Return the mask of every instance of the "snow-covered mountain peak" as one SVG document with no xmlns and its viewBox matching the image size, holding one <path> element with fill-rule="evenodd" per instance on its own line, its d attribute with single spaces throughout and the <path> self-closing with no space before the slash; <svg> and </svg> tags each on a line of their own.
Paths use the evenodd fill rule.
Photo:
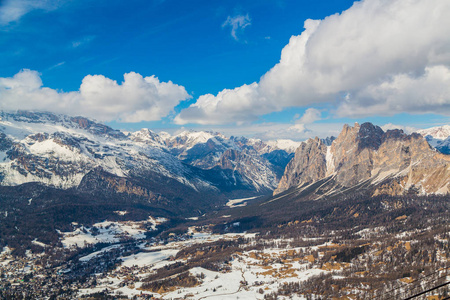
<svg viewBox="0 0 450 300">
<path fill-rule="evenodd" d="M 225 187 L 231 191 L 230 184 L 241 189 L 260 192 L 274 188 L 291 156 L 288 152 L 294 152 L 299 143 L 286 140 L 282 140 L 269 145 L 260 140 L 243 137 L 226 137 L 218 132 L 200 131 L 185 131 L 173 136 L 164 132 L 158 133 L 146 128 L 133 132 L 122 132 L 84 117 L 75 117 L 45 113 L 21 111 L 15 113 L 0 113 L 0 185 L 16 185 L 33 181 L 61 188 L 77 187 L 84 177 L 93 170 L 100 169 L 119 177 L 133 177 L 148 176 L 149 172 L 173 179 L 196 190 L 215 190 L 216 186 Z"/>
<path fill-rule="evenodd" d="M 215 133 L 207 131 L 184 131 L 176 135 L 170 137 L 166 140 L 166 144 L 170 147 L 179 148 L 189 149 L 193 147 L 198 144 L 204 144 L 210 139 L 217 137 L 226 138 L 219 133 Z"/>
<path fill-rule="evenodd" d="M 283 150 L 289 153 L 294 153 L 296 149 L 300 146 L 302 142 L 297 142 L 292 140 L 286 139 L 280 139 L 276 140 L 273 140 L 266 142 L 269 146 L 275 149 Z"/>
<path fill-rule="evenodd" d="M 163 131 L 162 131 L 157 134 L 164 140 L 168 140 L 171 136 L 171 134 L 167 132 Z"/>
<path fill-rule="evenodd" d="M 418 133 L 425 137 L 428 136 L 430 136 L 434 138 L 435 139 L 444 140 L 450 136 L 450 125 L 444 125 L 442 126 L 429 128 L 427 129 L 418 130 L 417 133 Z"/>
<path fill-rule="evenodd" d="M 47 133 L 51 134 L 57 132 L 66 132 L 72 134 L 90 137 L 93 135 L 105 138 L 122 139 L 126 139 L 126 137 L 121 131 L 113 129 L 110 127 L 84 117 L 73 117 L 65 115 L 60 115 L 47 112 L 42 112 L 20 111 L 20 110 L 14 113 L 6 112 L 0 112 L 0 130 L 12 139 L 15 140 L 20 140 L 31 134 L 40 133 Z"/>
<path fill-rule="evenodd" d="M 418 133 L 425 137 L 425 138 L 432 147 L 436 149 L 440 152 L 446 154 L 450 154 L 450 125 L 443 125 L 443 126 L 428 128 L 429 129 L 418 130 L 417 133 Z"/>
<path fill-rule="evenodd" d="M 165 142 L 163 138 L 158 134 L 149 129 L 145 128 L 135 132 L 129 133 L 128 136 L 132 141 L 140 143 L 144 143 L 157 147 L 165 147 Z"/>
</svg>

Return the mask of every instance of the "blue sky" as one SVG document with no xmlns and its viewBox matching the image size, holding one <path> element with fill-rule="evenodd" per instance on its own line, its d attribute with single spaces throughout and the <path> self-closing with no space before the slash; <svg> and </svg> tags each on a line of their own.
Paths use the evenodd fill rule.
<svg viewBox="0 0 450 300">
<path fill-rule="evenodd" d="M 265 139 L 286 138 L 301 140 L 314 135 L 324 136 L 338 133 L 343 123 L 371 121 L 379 125 L 424 128 L 448 123 L 450 112 L 450 20 L 450 5 L 447 0 L 413 1 L 400 0 L 316 1 L 263 0 L 259 1 L 97 0 L 5 0 L 0 3 L 0 110 L 22 109 L 45 110 L 60 113 L 83 115 L 105 122 L 113 127 L 133 130 L 144 127 L 172 132 L 186 128 L 221 131 L 230 135 L 244 134 Z"/>
</svg>

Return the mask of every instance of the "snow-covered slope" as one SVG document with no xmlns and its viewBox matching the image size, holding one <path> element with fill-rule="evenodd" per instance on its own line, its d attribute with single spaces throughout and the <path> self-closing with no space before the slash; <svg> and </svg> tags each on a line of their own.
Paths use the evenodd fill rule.
<svg viewBox="0 0 450 300">
<path fill-rule="evenodd" d="M 3 114 L 0 123 L 0 154 L 1 185 L 17 185 L 23 183 L 36 181 L 61 188 L 67 188 L 76 186 L 80 183 L 83 176 L 93 169 L 99 167 L 110 173 L 123 177 L 147 169 L 196 188 L 208 186 L 208 182 L 192 175 L 192 171 L 172 155 L 164 151 L 162 143 L 155 142 L 150 138 L 153 133 L 147 130 L 127 136 L 108 127 L 83 118 L 74 118 L 66 116 L 41 113 L 20 112 L 15 114 Z M 157 142 L 159 136 L 155 135 Z"/>
<path fill-rule="evenodd" d="M 443 125 L 445 126 L 433 127 L 428 129 L 418 130 L 417 133 L 418 133 L 425 137 L 425 138 L 432 147 L 445 154 L 450 154 L 450 125 Z"/>
<path fill-rule="evenodd" d="M 418 133 L 425 137 L 428 136 L 430 136 L 434 138 L 435 139 L 443 140 L 447 139 L 450 135 L 450 125 L 443 125 L 445 126 L 434 127 L 426 129 L 418 130 L 417 133 Z"/>
<path fill-rule="evenodd" d="M 241 137 L 228 138 L 219 133 L 186 131 L 173 136 L 167 133 L 158 134 L 148 129 L 125 133 L 82 117 L 73 117 L 39 112 L 20 111 L 13 113 L 0 113 L 0 185 L 13 186 L 28 182 L 40 182 L 47 185 L 65 189 L 78 186 L 86 174 L 99 167 L 105 171 L 120 177 L 145 177 L 149 171 L 171 178 L 198 191 L 203 190 L 216 190 L 222 186 L 238 186 L 258 192 L 275 189 L 282 171 L 291 157 L 290 154 L 299 143 L 283 140 L 265 143 L 260 140 Z M 231 156 L 227 151 L 234 151 Z M 205 174 L 202 170 L 210 172 Z"/>
<path fill-rule="evenodd" d="M 166 145 L 170 148 L 177 148 L 187 150 L 193 147 L 198 144 L 202 144 L 207 142 L 207 141 L 216 137 L 225 138 L 224 136 L 219 133 L 215 133 L 206 131 L 185 131 L 173 136 L 167 137 L 165 140 Z"/>
<path fill-rule="evenodd" d="M 281 139 L 277 140 L 272 140 L 265 143 L 274 150 L 284 150 L 288 153 L 295 153 L 295 150 L 300 146 L 301 142 L 297 142 L 292 140 L 286 139 Z"/>
</svg>

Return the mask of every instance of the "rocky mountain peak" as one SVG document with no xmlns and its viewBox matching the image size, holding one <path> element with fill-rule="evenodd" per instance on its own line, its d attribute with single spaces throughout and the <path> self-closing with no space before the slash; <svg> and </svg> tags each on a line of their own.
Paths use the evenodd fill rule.
<svg viewBox="0 0 450 300">
<path fill-rule="evenodd" d="M 358 146 L 359 150 L 366 148 L 377 150 L 380 146 L 382 142 L 382 139 L 384 132 L 379 126 L 376 126 L 371 123 L 366 122 L 361 125 L 358 132 L 357 136 L 358 142 Z"/>
<path fill-rule="evenodd" d="M 311 183 L 331 176 L 336 186 L 351 187 L 364 182 L 369 182 L 372 186 L 376 186 L 374 193 L 401 194 L 405 193 L 412 188 L 422 194 L 433 193 L 448 193 L 450 185 L 450 156 L 443 155 L 434 151 L 423 137 L 419 134 L 415 133 L 408 135 L 401 130 L 389 130 L 385 132 L 379 127 L 369 123 L 360 124 L 356 123 L 354 127 L 345 125 L 337 138 L 329 148 L 322 144 L 317 142 L 318 138 L 309 140 L 298 149 L 295 155 L 286 168 L 285 172 L 275 193 L 279 193 L 293 186 L 301 186 L 307 183 Z"/>
<path fill-rule="evenodd" d="M 145 143 L 151 145 L 159 147 L 164 147 L 165 143 L 164 139 L 159 135 L 151 130 L 146 128 L 141 129 L 141 130 L 134 132 L 128 134 L 129 138 L 133 141 L 141 143 Z"/>
<path fill-rule="evenodd" d="M 291 187 L 291 186 L 307 184 L 318 180 L 326 176 L 327 170 L 327 160 L 326 162 L 327 146 L 317 137 L 314 139 L 309 139 L 298 147 L 292 160 L 288 164 L 277 188 L 274 193 L 275 194 L 279 193 Z"/>
</svg>

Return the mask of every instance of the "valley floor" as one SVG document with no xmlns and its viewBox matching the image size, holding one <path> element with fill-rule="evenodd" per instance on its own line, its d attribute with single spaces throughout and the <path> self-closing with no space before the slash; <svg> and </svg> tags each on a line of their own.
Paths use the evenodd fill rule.
<svg viewBox="0 0 450 300">
<path fill-rule="evenodd" d="M 431 224 L 423 229 L 392 232 L 384 226 L 360 228 L 338 231 L 326 231 L 320 234 L 313 234 L 313 224 L 309 219 L 280 225 L 281 229 L 298 231 L 293 235 L 275 238 L 269 233 L 238 233 L 212 234 L 208 226 L 192 226 L 183 234 L 170 234 L 164 239 L 146 239 L 139 233 L 135 239 L 122 237 L 118 240 L 112 240 L 97 247 L 78 248 L 72 247 L 36 254 L 29 252 L 22 258 L 13 258 L 6 247 L 0 257 L 0 298 L 9 299 L 49 299 L 71 299 L 75 298 L 104 299 L 262 299 L 400 299 L 449 281 L 448 273 L 450 254 L 448 245 L 449 235 L 449 226 L 445 224 Z M 449 294 L 445 287 L 425 295 L 423 299 L 441 299 Z M 400 229 L 407 220 L 407 215 L 398 217 L 395 221 Z M 73 235 L 65 238 L 73 239 Z"/>
</svg>

